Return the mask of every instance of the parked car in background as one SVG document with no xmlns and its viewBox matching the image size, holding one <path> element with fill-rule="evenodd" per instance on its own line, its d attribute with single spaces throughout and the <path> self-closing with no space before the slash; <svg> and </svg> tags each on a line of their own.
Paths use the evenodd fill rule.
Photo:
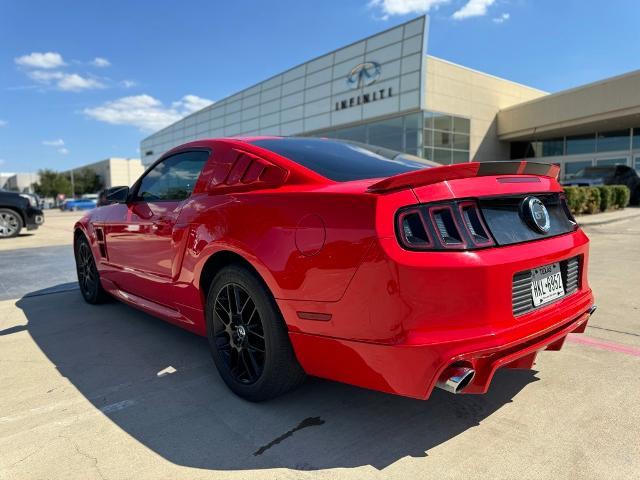
<svg viewBox="0 0 640 480">
<path fill-rule="evenodd" d="M 640 178 L 635 169 L 625 165 L 615 165 L 611 166 L 604 166 L 588 167 L 581 170 L 573 177 L 562 182 L 562 186 L 587 186 L 610 185 L 626 185 L 630 190 L 631 194 L 630 205 L 636 205 L 640 204 Z"/>
<path fill-rule="evenodd" d="M 231 391 L 253 402 L 275 397 L 299 385 L 306 374 L 426 400 L 436 386 L 452 393 L 486 393 L 498 368 L 531 368 L 539 351 L 560 350 L 568 333 L 583 333 L 595 308 L 587 277 L 588 239 L 571 215 L 557 177 L 559 166 L 528 162 L 474 162 L 445 166 L 382 148 L 331 139 L 262 137 L 195 141 L 164 153 L 133 186 L 109 188 L 105 197 L 112 203 L 89 212 L 74 226 L 74 247 L 80 291 L 87 303 L 99 303 L 109 295 L 207 338 L 216 367 Z"/>
<path fill-rule="evenodd" d="M 60 207 L 61 211 L 69 211 L 90 210 L 96 208 L 98 202 L 94 199 L 89 199 L 81 198 L 79 199 L 69 199 L 64 201 Z"/>
<path fill-rule="evenodd" d="M 0 238 L 9 238 L 17 236 L 23 228 L 30 230 L 36 230 L 44 221 L 44 215 L 42 211 L 39 207 L 38 202 L 34 195 L 28 194 L 19 194 L 19 193 L 0 190 Z"/>
</svg>

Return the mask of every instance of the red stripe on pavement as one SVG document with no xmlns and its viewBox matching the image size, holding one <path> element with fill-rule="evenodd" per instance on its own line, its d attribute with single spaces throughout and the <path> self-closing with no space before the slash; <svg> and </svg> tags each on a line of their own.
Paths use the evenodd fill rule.
<svg viewBox="0 0 640 480">
<path fill-rule="evenodd" d="M 569 334 L 566 339 L 572 343 L 590 346 L 597 348 L 616 352 L 634 356 L 640 357 L 640 348 L 630 346 L 597 339 L 585 336 L 582 334 Z"/>
</svg>

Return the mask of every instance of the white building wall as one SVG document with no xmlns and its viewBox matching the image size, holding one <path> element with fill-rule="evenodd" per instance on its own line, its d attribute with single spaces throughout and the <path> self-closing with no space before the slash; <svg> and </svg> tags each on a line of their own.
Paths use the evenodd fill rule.
<svg viewBox="0 0 640 480">
<path fill-rule="evenodd" d="M 470 147 L 470 161 L 505 160 L 509 158 L 509 144 L 499 141 L 497 131 L 497 115 L 500 110 L 510 106 L 547 95 L 546 92 L 487 74 L 431 56 L 427 56 L 426 69 L 426 99 L 425 106 L 427 110 L 471 118 Z"/>
</svg>

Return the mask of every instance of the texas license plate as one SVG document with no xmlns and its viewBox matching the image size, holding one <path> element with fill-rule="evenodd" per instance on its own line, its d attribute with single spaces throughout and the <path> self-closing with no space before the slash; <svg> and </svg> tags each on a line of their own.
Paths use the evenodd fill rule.
<svg viewBox="0 0 640 480">
<path fill-rule="evenodd" d="M 543 305 L 565 295 L 559 263 L 552 264 L 532 269 L 532 276 L 531 289 L 534 308 Z"/>
</svg>

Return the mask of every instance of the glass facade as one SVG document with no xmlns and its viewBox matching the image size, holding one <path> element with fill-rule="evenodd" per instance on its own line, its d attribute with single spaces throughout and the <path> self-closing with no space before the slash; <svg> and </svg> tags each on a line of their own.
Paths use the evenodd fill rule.
<svg viewBox="0 0 640 480">
<path fill-rule="evenodd" d="M 605 166 L 626 165 L 627 161 L 626 157 L 624 158 L 619 158 L 601 159 L 597 159 L 596 162 L 596 166 Z"/>
<path fill-rule="evenodd" d="M 602 132 L 526 142 L 511 142 L 511 159 L 532 158 L 569 155 L 580 155 L 616 151 L 628 151 L 632 149 L 640 149 L 640 127 L 636 128 Z"/>
<path fill-rule="evenodd" d="M 324 130 L 315 132 L 311 136 L 345 139 L 379 146 L 419 156 L 445 164 L 468 162 L 470 145 L 470 119 L 432 112 L 419 112 L 378 121 L 365 123 L 350 127 Z"/>
<path fill-rule="evenodd" d="M 433 112 L 424 112 L 424 149 L 423 156 L 428 159 L 444 164 L 459 163 L 469 162 L 470 138 L 470 121 L 468 118 L 460 117 Z"/>
<path fill-rule="evenodd" d="M 630 147 L 630 129 L 606 132 L 599 132 L 597 135 L 597 152 L 613 151 L 628 150 Z"/>
<path fill-rule="evenodd" d="M 580 135 L 570 136 L 566 137 L 566 155 L 593 153 L 596 151 L 596 138 L 595 134 L 587 134 L 585 135 Z"/>
</svg>

